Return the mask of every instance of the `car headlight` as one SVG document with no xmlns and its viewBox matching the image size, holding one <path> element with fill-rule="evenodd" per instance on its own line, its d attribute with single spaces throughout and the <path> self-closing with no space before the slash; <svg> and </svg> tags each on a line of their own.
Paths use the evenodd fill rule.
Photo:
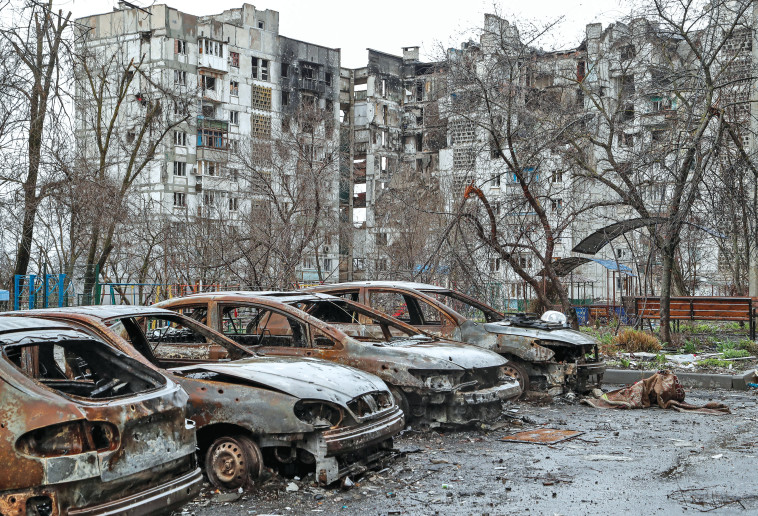
<svg viewBox="0 0 758 516">
<path fill-rule="evenodd" d="M 324 402 L 300 400 L 294 405 L 294 412 L 296 417 L 305 423 L 311 425 L 316 428 L 332 428 L 336 427 L 342 422 L 344 415 L 342 408 Z"/>
<path fill-rule="evenodd" d="M 459 384 L 460 380 L 461 374 L 441 374 L 437 371 L 432 371 L 410 370 L 411 374 L 417 378 L 423 383 L 424 387 L 433 391 L 449 391 L 455 388 Z"/>
</svg>

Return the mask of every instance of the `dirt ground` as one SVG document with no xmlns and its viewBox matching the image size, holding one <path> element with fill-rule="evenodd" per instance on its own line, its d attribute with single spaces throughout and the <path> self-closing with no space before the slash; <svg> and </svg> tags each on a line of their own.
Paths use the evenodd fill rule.
<svg viewBox="0 0 758 516">
<path fill-rule="evenodd" d="M 693 391 L 687 391 L 687 402 L 699 404 L 715 400 L 729 405 L 733 414 L 724 416 L 682 413 L 657 409 L 628 411 L 595 409 L 564 399 L 551 404 L 521 403 L 510 405 L 508 413 L 523 419 L 520 426 L 505 423 L 505 427 L 492 431 L 471 430 L 445 433 L 405 431 L 396 441 L 396 450 L 406 452 L 383 471 L 365 474 L 350 490 L 316 488 L 309 478 L 296 480 L 275 476 L 260 487 L 245 493 L 217 493 L 206 487 L 200 497 L 177 514 L 191 515 L 313 515 L 318 514 L 417 515 L 591 514 L 687 514 L 705 512 L 720 514 L 756 514 L 758 510 L 758 391 Z M 505 434 L 542 427 L 583 431 L 584 435 L 551 446 L 498 441 Z"/>
</svg>

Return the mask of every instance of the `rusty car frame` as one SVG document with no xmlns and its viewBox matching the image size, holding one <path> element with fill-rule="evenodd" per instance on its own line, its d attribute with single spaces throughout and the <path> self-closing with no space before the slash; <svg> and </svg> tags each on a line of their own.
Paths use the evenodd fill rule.
<svg viewBox="0 0 758 516">
<path fill-rule="evenodd" d="M 598 341 L 589 335 L 567 328 L 561 324 L 552 324 L 524 314 L 505 314 L 461 292 L 443 287 L 420 283 L 393 281 L 361 281 L 324 285 L 306 289 L 310 292 L 323 292 L 353 300 L 391 314 L 424 331 L 471 344 L 499 353 L 509 360 L 509 373 L 518 380 L 524 391 L 546 391 L 553 396 L 569 391 L 586 392 L 594 387 L 600 387 L 606 367 L 598 352 Z"/>
<path fill-rule="evenodd" d="M 349 365 L 377 375 L 389 385 L 397 402 L 404 410 L 407 420 L 415 419 L 419 426 L 461 425 L 476 422 L 490 422 L 502 414 L 502 402 L 519 396 L 522 392 L 517 382 L 503 371 L 508 362 L 496 353 L 464 344 L 447 341 L 426 334 L 406 324 L 359 304 L 325 294 L 306 294 L 298 292 L 220 292 L 194 295 L 162 302 L 157 305 L 178 311 L 207 322 L 211 327 L 259 353 L 304 357 L 314 357 Z"/>
<path fill-rule="evenodd" d="M 206 474 L 215 487 L 230 489 L 249 486 L 263 471 L 264 464 L 303 473 L 314 472 L 319 483 L 326 485 L 381 465 L 392 456 L 392 439 L 404 426 L 403 414 L 384 382 L 375 376 L 353 368 L 309 358 L 265 357 L 252 352 L 196 321 L 161 308 L 129 306 L 97 306 L 26 311 L 21 313 L 71 322 L 91 331 L 125 353 L 171 375 L 189 394 L 189 416 L 197 425 L 197 437 Z"/>
<path fill-rule="evenodd" d="M 171 511 L 195 497 L 200 491 L 202 476 L 195 459 L 196 440 L 194 423 L 186 419 L 188 395 L 176 382 L 73 325 L 64 322 L 32 318 L 0 317 L 0 375 L 0 455 L 3 466 L 0 470 L 0 515 L 44 515 L 147 514 Z"/>
</svg>

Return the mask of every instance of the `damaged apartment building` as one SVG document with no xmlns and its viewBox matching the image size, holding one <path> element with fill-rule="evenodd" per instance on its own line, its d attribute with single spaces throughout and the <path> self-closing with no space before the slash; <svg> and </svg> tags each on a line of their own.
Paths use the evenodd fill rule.
<svg viewBox="0 0 758 516">
<path fill-rule="evenodd" d="M 82 45 L 94 55 L 113 56 L 120 66 L 108 69 L 115 84 L 130 61 L 139 64 L 139 76 L 132 80 L 115 125 L 114 138 L 119 138 L 119 157 L 112 160 L 113 175 L 120 177 L 129 148 L 151 97 L 169 98 L 164 111 L 168 124 L 175 124 L 154 152 L 155 157 L 138 179 L 138 186 L 147 201 L 178 223 L 188 219 L 205 218 L 240 223 L 242 213 L 265 208 L 266 195 L 277 195 L 282 184 L 292 185 L 305 157 L 297 155 L 288 156 L 289 162 L 275 163 L 284 159 L 275 149 L 278 141 L 287 149 L 309 149 L 314 161 L 323 160 L 324 148 L 338 148 L 340 51 L 279 35 L 279 12 L 258 9 L 249 4 L 212 16 L 195 16 L 164 5 L 141 8 L 122 1 L 112 12 L 81 18 L 77 22 L 83 29 Z M 299 281 L 315 281 L 317 268 L 325 277 L 336 281 L 338 266 L 337 237 L 326 236 L 315 253 L 321 263 L 306 258 L 299 268 Z M 326 199 L 324 212 L 337 217 L 339 173 L 336 160 L 320 169 Z M 87 112 L 86 89 L 77 87 L 78 130 L 90 153 L 95 152 L 93 116 Z M 319 111 L 320 127 L 307 129 L 292 122 L 300 110 Z M 308 132 L 309 143 L 294 145 L 298 131 Z M 105 99 L 104 106 L 113 107 L 112 99 Z"/>
</svg>

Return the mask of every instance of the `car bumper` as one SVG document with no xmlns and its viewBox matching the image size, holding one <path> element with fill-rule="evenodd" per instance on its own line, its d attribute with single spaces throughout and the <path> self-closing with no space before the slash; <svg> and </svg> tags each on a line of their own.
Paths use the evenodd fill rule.
<svg viewBox="0 0 758 516">
<path fill-rule="evenodd" d="M 458 392 L 454 394 L 450 404 L 457 405 L 476 405 L 485 404 L 502 401 L 520 396 L 522 391 L 517 381 L 513 381 L 489 388 L 474 391 Z"/>
<path fill-rule="evenodd" d="M 69 509 L 68 514 L 72 516 L 107 515 L 125 515 L 134 516 L 161 513 L 168 513 L 186 503 L 199 494 L 202 482 L 202 474 L 198 467 L 197 469 L 171 481 L 130 496 L 100 504 L 78 509 Z"/>
<path fill-rule="evenodd" d="M 376 420 L 368 422 L 359 426 L 330 430 L 323 432 L 323 438 L 326 445 L 327 455 L 334 455 L 356 451 L 391 438 L 403 429 L 405 423 L 403 412 L 396 407 L 393 411 Z"/>
</svg>

